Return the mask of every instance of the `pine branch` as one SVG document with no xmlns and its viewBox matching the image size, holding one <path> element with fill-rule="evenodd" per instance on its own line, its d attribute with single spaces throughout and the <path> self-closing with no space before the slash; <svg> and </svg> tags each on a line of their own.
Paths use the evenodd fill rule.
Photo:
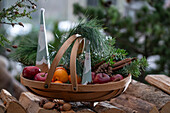
<svg viewBox="0 0 170 113">
<path fill-rule="evenodd" d="M 17 38 L 20 38 L 21 39 L 19 43 L 18 48 L 10 54 L 10 57 L 14 60 L 22 63 L 23 64 L 28 66 L 29 65 L 35 65 L 36 59 L 37 48 L 38 42 L 37 33 L 32 32 L 30 37 L 30 35 L 23 36 L 23 37 L 21 36 Z"/>
<path fill-rule="evenodd" d="M 122 69 L 124 69 L 124 73 L 127 73 L 125 74 L 130 73 L 134 76 L 137 77 L 141 74 L 141 70 L 145 70 L 145 69 L 148 65 L 146 58 L 141 58 L 143 59 L 138 60 L 140 59 L 135 60 L 131 63 L 129 64 L 131 65 L 127 65 Z"/>
<path fill-rule="evenodd" d="M 99 21 L 95 19 L 92 19 L 92 20 L 84 22 L 83 21 L 83 20 L 72 30 L 71 31 L 69 35 L 70 36 L 74 34 L 79 34 L 86 39 L 90 40 L 91 44 L 91 46 L 90 44 L 92 50 L 98 52 L 104 51 L 103 50 L 105 47 L 106 49 L 106 46 L 104 42 L 105 38 L 103 34 L 102 34 L 100 30 L 102 30 L 102 25 L 97 23 L 99 22 Z"/>
</svg>

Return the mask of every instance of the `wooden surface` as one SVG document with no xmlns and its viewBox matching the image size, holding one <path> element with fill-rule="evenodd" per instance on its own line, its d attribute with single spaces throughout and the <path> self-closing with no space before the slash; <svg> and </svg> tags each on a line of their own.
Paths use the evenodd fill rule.
<svg viewBox="0 0 170 113">
<path fill-rule="evenodd" d="M 6 107 L 8 107 L 10 102 L 14 101 L 17 102 L 17 99 L 10 94 L 7 90 L 3 89 L 2 88 L 0 95 L 0 96 L 2 100 L 5 104 Z"/>
<path fill-rule="evenodd" d="M 7 90 L 3 89 L 2 88 L 0 95 L 1 98 L 5 107 L 5 113 L 26 113 L 26 111 L 16 98 L 11 95 Z"/>
<path fill-rule="evenodd" d="M 44 98 L 35 95 L 29 92 L 23 92 L 20 97 L 19 101 L 26 110 L 28 113 L 40 113 L 46 111 L 41 109 L 44 109 L 39 107 L 39 102 L 42 101 L 40 100 Z"/>
<path fill-rule="evenodd" d="M 124 106 L 115 102 L 107 102 L 111 104 L 112 104 L 112 105 L 117 107 L 121 109 L 127 113 L 138 113 L 138 111 L 137 111 L 132 108 Z"/>
<path fill-rule="evenodd" d="M 94 109 L 97 113 L 125 113 L 125 111 L 123 111 L 123 110 L 112 105 L 108 103 L 102 102 L 101 102 L 97 104 Z"/>
<path fill-rule="evenodd" d="M 158 112 L 154 112 L 156 113 L 159 113 L 155 105 L 143 100 L 139 98 L 137 98 L 133 96 L 126 94 L 122 94 L 124 95 L 121 95 L 118 97 L 111 100 L 110 103 L 114 103 L 113 104 L 115 103 L 120 104 L 124 106 L 132 109 L 138 111 L 138 113 L 148 113 L 153 110 Z"/>
<path fill-rule="evenodd" d="M 14 101 L 10 102 L 8 107 L 7 108 L 6 113 L 27 113 L 25 109 L 24 110 L 23 106 L 21 106 L 18 102 Z"/>
<path fill-rule="evenodd" d="M 162 108 L 164 105 L 170 101 L 170 95 L 167 94 L 163 92 L 159 89 L 153 86 L 151 86 L 138 82 L 134 80 L 133 80 L 126 91 L 125 92 L 125 93 L 136 97 L 146 101 L 150 103 L 155 104 L 158 110 Z"/>
<path fill-rule="evenodd" d="M 0 100 L 0 113 L 4 113 L 5 111 L 5 107 L 2 100 Z"/>
<path fill-rule="evenodd" d="M 170 102 L 166 103 L 160 110 L 160 113 L 170 113 Z"/>
<path fill-rule="evenodd" d="M 131 74 L 129 74 L 128 77 L 125 78 L 119 81 L 114 82 L 110 82 L 102 84 L 90 84 L 86 85 L 78 84 L 78 92 L 95 92 L 108 91 L 120 89 L 126 87 L 124 86 L 128 86 L 131 81 Z M 41 89 L 45 91 L 50 91 L 54 90 L 55 92 L 55 90 L 62 91 L 67 91 L 71 92 L 72 90 L 72 84 L 63 84 L 51 83 L 51 87 L 47 89 L 44 88 L 44 82 L 40 81 L 30 80 L 23 77 L 21 73 L 20 77 L 21 79 L 21 83 L 26 86 L 34 88 Z"/>
<path fill-rule="evenodd" d="M 43 86 L 44 86 L 44 82 L 32 80 L 27 79 L 21 76 L 21 83 L 25 85 L 25 86 L 29 86 L 30 90 L 35 93 L 45 97 L 57 98 L 62 99 L 68 101 L 100 101 L 107 100 L 116 96 L 120 94 L 125 91 L 131 81 L 131 76 L 129 73 L 128 77 L 125 78 L 119 81 L 114 82 L 110 82 L 102 84 L 92 84 L 86 85 L 78 84 L 78 92 L 76 92 L 76 93 L 72 91 L 72 84 L 59 84 L 51 83 L 51 84 L 50 88 L 45 89 Z M 102 94 L 104 95 L 101 95 Z"/>
<path fill-rule="evenodd" d="M 79 45 L 82 39 L 83 38 L 78 38 L 75 42 L 72 49 L 70 57 L 70 71 L 71 79 L 72 87 L 72 91 L 73 91 L 77 92 L 78 90 L 78 86 L 77 79 L 76 75 L 77 76 L 76 68 L 76 64 L 77 52 Z"/>
<path fill-rule="evenodd" d="M 133 80 L 132 82 L 124 93 L 117 97 L 113 99 L 106 101 L 95 103 L 93 107 L 90 105 L 93 105 L 88 102 L 70 102 L 71 106 L 72 106 L 71 110 L 67 111 L 58 111 L 55 109 L 48 109 L 48 110 L 43 108 L 39 105 L 42 99 L 48 99 L 41 97 L 37 96 L 29 92 L 23 92 L 20 97 L 19 102 L 15 101 L 9 102 L 12 106 L 7 108 L 5 107 L 5 111 L 6 113 L 9 109 L 8 113 L 12 112 L 13 111 L 18 112 L 13 108 L 21 107 L 16 110 L 20 109 L 22 109 L 18 111 L 23 111 L 23 113 L 25 113 L 24 109 L 28 113 L 96 113 L 94 112 L 101 113 L 169 113 L 170 103 L 170 96 L 159 89 L 153 86 L 150 86 Z M 11 95 L 11 94 L 5 93 L 6 97 L 12 96 Z M 3 107 L 3 102 L 1 102 Z M 6 99 L 1 99 L 4 100 Z"/>
<path fill-rule="evenodd" d="M 169 77 L 165 75 L 147 75 L 145 79 L 147 82 L 161 89 L 169 94 L 170 94 L 170 77 Z"/>
</svg>

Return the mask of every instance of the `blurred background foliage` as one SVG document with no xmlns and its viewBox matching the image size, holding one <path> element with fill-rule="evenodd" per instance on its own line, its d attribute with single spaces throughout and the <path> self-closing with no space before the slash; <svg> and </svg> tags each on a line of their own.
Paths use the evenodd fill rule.
<svg viewBox="0 0 170 113">
<path fill-rule="evenodd" d="M 153 56 L 159 57 L 157 61 L 155 61 L 157 68 L 153 69 L 148 69 L 146 73 L 159 74 L 165 74 L 169 76 L 170 76 L 170 60 L 169 58 L 170 54 L 170 50 L 168 49 L 170 46 L 170 20 L 170 8 L 165 8 L 163 2 L 158 0 L 152 1 L 147 1 L 150 7 L 144 5 L 137 11 L 136 11 L 134 15 L 135 19 L 130 16 L 122 16 L 114 5 L 112 5 L 111 1 L 100 0 L 100 1 L 96 7 L 90 6 L 89 6 L 85 8 L 78 4 L 74 4 L 74 14 L 78 16 L 79 18 L 80 19 L 85 18 L 90 19 L 97 18 L 106 29 L 104 29 L 106 33 L 107 34 L 113 37 L 116 37 L 116 46 L 123 49 L 127 50 L 129 54 L 129 56 L 137 56 L 139 57 L 144 56 L 148 59 L 153 59 L 152 55 Z M 138 79 L 144 78 L 145 77 L 140 76 L 142 77 Z M 130 0 L 126 2 L 130 3 Z"/>
</svg>

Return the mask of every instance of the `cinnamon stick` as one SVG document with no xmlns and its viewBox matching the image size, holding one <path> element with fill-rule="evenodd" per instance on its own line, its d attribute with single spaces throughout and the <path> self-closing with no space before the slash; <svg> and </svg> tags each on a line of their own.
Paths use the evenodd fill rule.
<svg viewBox="0 0 170 113">
<path fill-rule="evenodd" d="M 130 61 L 134 60 L 134 58 L 127 58 L 125 59 L 117 62 L 112 66 L 116 67 L 123 64 L 128 63 Z"/>
<path fill-rule="evenodd" d="M 131 61 L 130 61 L 128 62 L 127 62 L 123 64 L 116 67 L 112 68 L 112 71 L 114 71 L 122 68 L 127 65 L 131 63 Z"/>
</svg>

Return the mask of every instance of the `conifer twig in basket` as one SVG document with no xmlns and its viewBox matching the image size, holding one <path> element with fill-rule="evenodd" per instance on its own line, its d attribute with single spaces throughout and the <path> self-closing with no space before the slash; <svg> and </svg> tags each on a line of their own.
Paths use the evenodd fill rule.
<svg viewBox="0 0 170 113">
<path fill-rule="evenodd" d="M 125 59 L 115 63 L 113 66 L 115 67 L 111 69 L 113 70 L 111 71 L 114 71 L 120 69 L 129 64 L 134 60 L 136 60 L 136 58 L 127 58 Z"/>
</svg>

